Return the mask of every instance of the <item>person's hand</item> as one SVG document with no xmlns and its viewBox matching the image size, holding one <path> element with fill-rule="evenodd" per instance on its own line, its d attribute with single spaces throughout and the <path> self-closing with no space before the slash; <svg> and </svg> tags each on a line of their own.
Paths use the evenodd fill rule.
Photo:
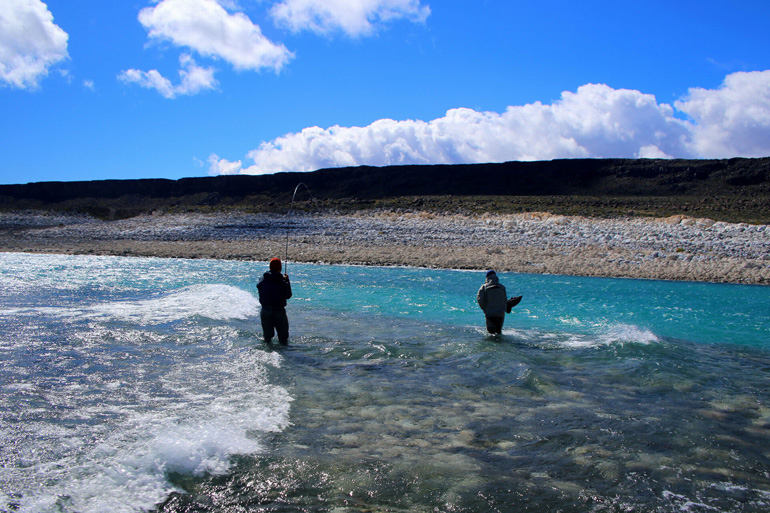
<svg viewBox="0 0 770 513">
<path fill-rule="evenodd" d="M 286 280 L 289 281 L 289 277 L 288 274 L 285 274 L 283 275 Z"/>
</svg>

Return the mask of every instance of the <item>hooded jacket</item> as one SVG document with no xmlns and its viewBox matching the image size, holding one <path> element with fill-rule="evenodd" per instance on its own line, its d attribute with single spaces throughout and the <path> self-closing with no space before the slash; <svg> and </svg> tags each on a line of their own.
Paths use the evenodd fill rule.
<svg viewBox="0 0 770 513">
<path fill-rule="evenodd" d="M 258 283 L 257 287 L 259 294 L 259 301 L 262 307 L 273 308 L 285 308 L 287 303 L 287 299 L 291 298 L 292 294 L 290 282 L 279 272 L 274 271 L 270 271 L 265 273 Z"/>
<path fill-rule="evenodd" d="M 499 283 L 499 280 L 495 273 L 491 273 L 486 277 L 486 282 L 482 285 L 477 294 L 477 302 L 487 316 L 503 317 L 506 313 L 507 299 L 507 295 L 505 287 Z"/>
</svg>

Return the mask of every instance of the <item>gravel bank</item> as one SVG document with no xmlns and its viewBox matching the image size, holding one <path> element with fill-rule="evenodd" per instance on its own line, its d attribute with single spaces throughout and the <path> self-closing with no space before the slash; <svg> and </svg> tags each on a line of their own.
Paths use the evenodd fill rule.
<svg viewBox="0 0 770 513">
<path fill-rule="evenodd" d="M 246 214 L 242 213 L 149 215 L 118 221 L 101 221 L 89 217 L 36 212 L 0 213 L 0 251 L 259 260 L 284 255 L 288 236 L 290 261 L 476 269 L 493 268 L 502 271 L 760 284 L 770 284 L 770 226 L 735 224 L 678 216 L 662 219 L 635 218 L 603 219 L 533 213 L 510 215 L 469 216 L 381 211 L 345 215 L 323 214 Z"/>
</svg>

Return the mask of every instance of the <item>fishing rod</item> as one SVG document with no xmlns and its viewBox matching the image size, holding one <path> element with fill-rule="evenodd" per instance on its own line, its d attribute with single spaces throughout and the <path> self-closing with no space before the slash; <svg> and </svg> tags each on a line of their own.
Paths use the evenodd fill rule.
<svg viewBox="0 0 770 513">
<path fill-rule="evenodd" d="M 290 207 L 289 214 L 290 216 L 293 212 L 293 207 L 296 195 L 302 185 L 310 196 L 312 202 L 315 199 L 306 184 L 302 182 L 297 184 L 294 190 Z M 286 231 L 285 254 L 284 262 L 285 264 L 285 274 L 288 274 L 288 258 L 289 236 L 289 224 L 287 223 Z"/>
</svg>

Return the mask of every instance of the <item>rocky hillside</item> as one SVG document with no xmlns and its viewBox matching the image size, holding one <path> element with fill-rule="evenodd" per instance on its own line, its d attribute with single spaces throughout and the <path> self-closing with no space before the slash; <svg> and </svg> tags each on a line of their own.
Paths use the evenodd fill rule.
<svg viewBox="0 0 770 513">
<path fill-rule="evenodd" d="M 0 210 L 39 209 L 79 211 L 106 218 L 124 218 L 151 211 L 208 210 L 238 209 L 252 211 L 284 210 L 290 207 L 294 188 L 301 182 L 306 184 L 314 199 L 301 187 L 293 208 L 331 209 L 341 211 L 381 207 L 419 210 L 508 212 L 542 210 L 556 213 L 600 216 L 665 215 L 681 214 L 725 220 L 770 223 L 770 158 L 756 159 L 701 160 L 613 159 L 590 159 L 488 164 L 372 167 L 326 169 L 308 173 L 281 173 L 257 176 L 224 176 L 179 179 L 104 180 L 81 182 L 45 182 L 0 186 Z"/>
</svg>

